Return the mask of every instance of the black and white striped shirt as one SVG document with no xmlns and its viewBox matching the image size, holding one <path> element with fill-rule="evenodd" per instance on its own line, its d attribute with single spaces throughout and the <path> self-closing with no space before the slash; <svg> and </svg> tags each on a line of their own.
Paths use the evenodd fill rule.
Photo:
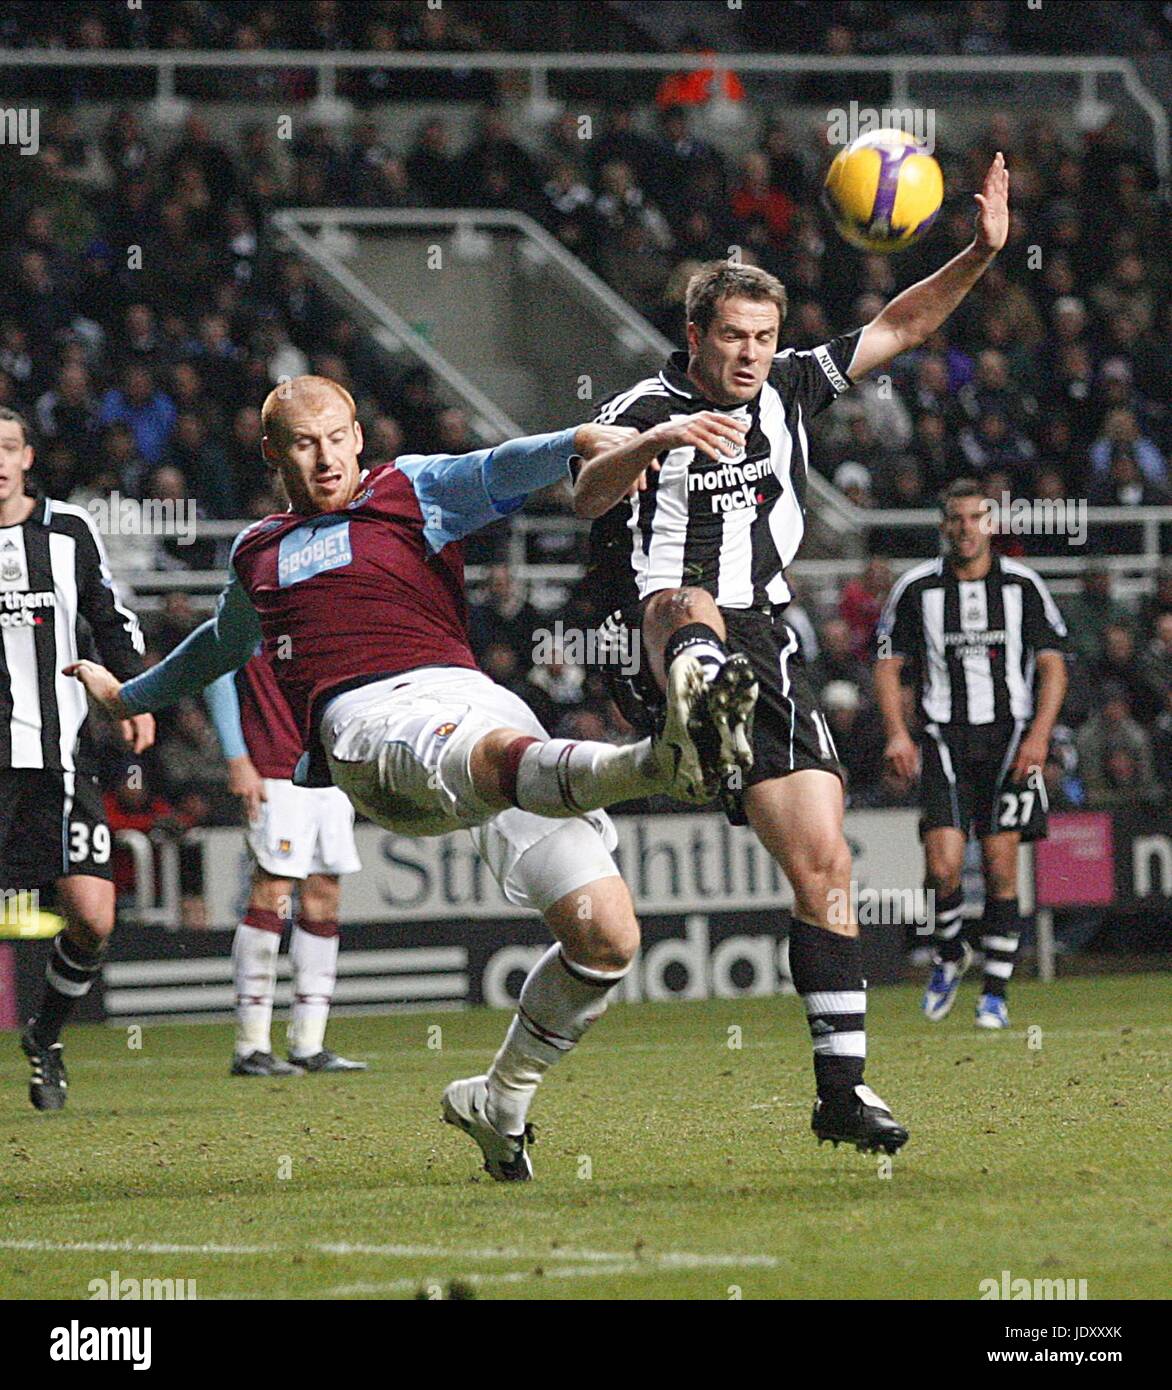
<svg viewBox="0 0 1172 1390">
<path fill-rule="evenodd" d="M 918 678 L 922 714 L 930 725 L 1007 725 L 1033 717 L 1035 654 L 1045 650 L 1066 651 L 1066 626 L 1042 578 L 1017 560 L 994 555 L 988 575 L 982 580 L 959 581 L 943 556 L 909 568 L 893 587 L 876 628 L 878 657 L 903 657 L 911 661 Z"/>
<path fill-rule="evenodd" d="M 806 423 L 850 387 L 848 372 L 862 329 L 807 351 L 787 350 L 778 354 L 758 395 L 744 405 L 723 408 L 706 399 L 687 375 L 688 353 L 674 352 L 661 372 L 610 398 L 600 409 L 596 421 L 645 430 L 665 421 L 712 409 L 750 422 L 742 452 L 718 462 L 688 446 L 663 453 L 659 472 L 649 472 L 647 490 L 619 503 L 593 525 L 591 536 L 592 572 L 605 587 L 609 608 L 620 608 L 662 589 L 691 585 L 710 592 L 720 606 L 732 609 L 787 605 L 792 595 L 784 573 L 798 551 L 805 528 L 805 494 L 809 463 Z"/>
<path fill-rule="evenodd" d="M 102 662 L 122 680 L 142 671 L 143 638 L 135 615 L 120 604 L 101 538 L 84 508 L 41 497 L 25 523 L 0 528 L 0 769 L 29 768 L 71 772 L 92 770 L 86 730 L 88 707 L 86 693 L 80 682 L 62 674 L 62 667 L 78 658 L 91 633 Z"/>
</svg>

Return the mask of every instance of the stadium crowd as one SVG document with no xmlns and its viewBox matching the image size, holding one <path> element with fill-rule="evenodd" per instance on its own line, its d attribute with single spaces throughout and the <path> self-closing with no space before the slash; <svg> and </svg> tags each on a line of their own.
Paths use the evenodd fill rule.
<svg viewBox="0 0 1172 1390">
<path fill-rule="evenodd" d="M 65 100 L 46 119 L 36 160 L 0 150 L 8 193 L 0 209 L 0 405 L 19 409 L 33 425 L 39 487 L 66 499 L 194 500 L 199 516 L 221 519 L 261 516 L 280 507 L 260 460 L 260 400 L 278 378 L 312 370 L 345 383 L 358 401 L 370 459 L 476 447 L 464 412 L 443 402 L 426 370 L 390 363 L 350 316 L 332 304 L 266 230 L 267 214 L 287 205 L 515 207 L 532 214 L 673 340 L 682 338 L 683 288 L 698 263 L 730 252 L 779 274 L 790 293 L 784 343 L 809 347 L 870 318 L 899 288 L 941 263 L 971 236 L 971 190 L 995 149 L 1005 150 L 1013 178 L 1011 243 L 944 330 L 818 419 L 811 432 L 815 462 L 858 506 L 929 507 L 943 482 L 976 474 L 994 496 L 1074 497 L 1121 506 L 1172 503 L 1166 364 L 1172 354 L 1172 284 L 1163 247 L 1170 231 L 1151 169 L 1116 120 L 1075 142 L 1046 120 L 1000 116 L 962 154 L 939 146 L 948 194 L 940 226 L 923 246 L 897 259 L 841 253 L 816 204 L 827 147 L 771 112 L 758 146 L 735 160 L 693 133 L 692 92 L 668 79 L 651 108 L 610 104 L 586 141 L 573 113 L 553 119 L 539 148 L 517 139 L 501 106 L 486 103 L 474 139 L 457 149 L 449 121 L 429 115 L 405 155 L 392 152 L 377 113 L 364 112 L 344 130 L 300 122 L 290 143 L 257 121 L 226 145 L 194 114 L 175 136 L 149 128 L 131 103 L 90 132 Z M 1172 569 L 1138 610 L 1113 597 L 1109 571 L 1089 568 L 1068 608 L 1075 675 L 1045 775 L 1054 807 L 1153 802 L 1172 794 Z M 353 10 L 323 0 L 311 6 L 177 4 L 161 37 L 158 13 L 125 11 L 126 43 L 172 46 L 231 45 L 276 46 L 292 11 L 304 12 L 297 47 L 474 47 L 503 41 L 474 24 L 466 7 L 374 6 L 369 31 L 353 31 Z M 867 642 L 893 576 L 891 534 L 875 532 L 867 569 L 844 589 L 837 610 L 793 613 L 850 777 L 854 805 L 911 803 L 884 775 L 882 734 L 872 698 Z M 555 734 L 613 738 L 626 732 L 597 675 L 570 661 L 534 661 L 534 632 L 549 620 L 499 562 L 471 615 L 475 649 L 493 678 L 520 691 Z M 193 702 L 167 717 L 144 786 L 130 786 L 116 745 L 106 748 L 112 825 L 236 819 L 208 716 Z M 130 581 L 143 570 L 211 567 L 223 548 L 122 534 L 109 538 L 115 570 Z M 190 599 L 177 590 L 147 621 L 150 651 L 163 654 L 198 621 Z M 110 16 L 91 15 L 68 34 L 76 46 L 100 48 L 119 39 Z M 1066 537 L 1013 538 L 1013 554 L 1066 553 Z M 598 620 L 583 590 L 559 616 L 566 631 Z M 1137 529 L 1123 524 L 1088 551 L 1136 549 Z M 42 39 L 51 38 L 55 8 L 32 6 Z M 14 4 L 0 18 L 0 40 L 13 25 Z"/>
</svg>

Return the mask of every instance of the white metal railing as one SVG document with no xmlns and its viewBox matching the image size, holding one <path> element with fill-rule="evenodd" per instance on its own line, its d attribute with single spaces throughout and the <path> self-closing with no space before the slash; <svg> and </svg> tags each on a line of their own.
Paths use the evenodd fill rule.
<svg viewBox="0 0 1172 1390">
<path fill-rule="evenodd" d="M 114 841 L 130 850 L 134 865 L 134 896 L 132 905 L 123 905 L 122 911 L 125 917 L 140 925 L 160 926 L 174 931 L 181 925 L 180 850 L 178 839 L 166 832 L 156 831 L 149 834 L 125 827 L 114 832 Z M 157 848 L 159 856 L 160 884 L 156 887 L 155 854 Z"/>
<path fill-rule="evenodd" d="M 1140 593 L 1161 565 L 1160 527 L 1172 527 L 1172 507 L 1114 507 L 1087 507 L 1087 545 L 1070 547 L 1069 556 L 1026 556 L 1030 566 L 1048 578 L 1055 593 L 1062 595 L 1076 592 L 1080 576 L 1091 564 L 1110 571 L 1120 580 L 1121 594 Z M 523 513 L 512 516 L 505 563 L 518 580 L 536 585 L 567 586 L 575 583 L 584 575 L 584 566 L 577 562 L 528 562 L 527 550 L 530 539 L 541 534 L 586 536 L 590 523 L 568 515 L 532 515 Z M 134 590 L 136 603 L 146 611 L 159 606 L 155 597 L 173 592 L 189 593 L 197 610 L 209 611 L 226 578 L 222 570 L 144 571 L 117 576 Z M 905 510 L 860 508 L 842 498 L 838 509 L 858 537 L 870 529 L 905 530 L 939 527 L 939 511 L 933 508 Z M 798 559 L 791 569 L 798 581 L 808 581 L 825 593 L 860 573 L 870 556 L 861 553 L 857 556 Z M 1143 549 L 1130 555 L 1104 554 L 1093 546 L 1093 526 L 1105 524 L 1141 526 L 1144 540 Z M 198 535 L 221 540 L 232 539 L 248 522 L 200 521 Z M 896 574 L 921 561 L 922 557 L 885 557 Z M 473 587 L 487 578 L 487 566 L 469 565 L 465 574 Z"/>
<path fill-rule="evenodd" d="M 327 52 L 307 50 L 260 52 L 171 50 L 90 50 L 29 49 L 0 51 L 0 67 L 89 68 L 147 68 L 156 71 L 156 104 L 163 110 L 183 105 L 176 95 L 175 74 L 186 69 L 303 69 L 315 72 L 318 114 L 343 114 L 349 105 L 337 99 L 337 73 L 346 70 L 441 71 L 452 68 L 489 72 L 525 72 L 529 77 L 531 101 L 549 106 L 549 74 L 555 72 L 673 72 L 712 68 L 732 69 L 741 74 L 777 75 L 795 73 L 857 74 L 887 73 L 891 81 L 893 105 L 904 107 L 910 99 L 910 80 L 917 75 L 959 75 L 978 80 L 1010 74 L 1077 77 L 1082 105 L 1098 106 L 1100 78 L 1115 75 L 1151 124 L 1154 162 L 1163 187 L 1168 185 L 1172 145 L 1168 113 L 1156 96 L 1144 85 L 1132 60 L 1124 57 L 1022 55 L 1018 56 L 900 55 L 831 57 L 823 55 L 736 53 L 714 54 L 654 53 L 497 53 Z"/>
</svg>

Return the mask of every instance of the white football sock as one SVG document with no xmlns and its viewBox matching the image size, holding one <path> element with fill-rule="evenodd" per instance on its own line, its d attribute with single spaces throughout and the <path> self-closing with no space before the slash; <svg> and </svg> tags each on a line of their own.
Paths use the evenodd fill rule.
<svg viewBox="0 0 1172 1390">
<path fill-rule="evenodd" d="M 605 1011 L 609 990 L 623 978 L 629 968 L 614 972 L 594 971 L 568 961 L 556 942 L 542 957 L 524 982 L 516 1015 L 488 1074 L 486 1112 L 490 1124 L 503 1134 L 518 1135 L 524 1131 L 527 1113 L 538 1085 L 547 1069 L 574 1047 L 590 1025 Z"/>
<path fill-rule="evenodd" d="M 516 805 L 534 813 L 557 817 L 573 816 L 621 802 L 663 792 L 671 780 L 652 755 L 649 738 L 632 745 L 618 746 L 603 742 L 554 739 L 532 744 L 521 757 L 516 778 Z"/>
<path fill-rule="evenodd" d="M 299 923 L 294 926 L 290 948 L 290 959 L 293 970 L 293 999 L 290 1023 L 287 1034 L 288 1050 L 292 1057 L 309 1058 L 322 1050 L 330 1006 L 335 985 L 339 939 L 335 925 L 332 934 L 324 935 L 319 930 L 310 932 Z"/>
<path fill-rule="evenodd" d="M 247 1056 L 254 1052 L 271 1052 L 271 1029 L 277 961 L 281 938 L 278 932 L 252 926 L 242 922 L 236 928 L 232 952 L 233 970 L 236 998 L 236 1056 Z"/>
</svg>

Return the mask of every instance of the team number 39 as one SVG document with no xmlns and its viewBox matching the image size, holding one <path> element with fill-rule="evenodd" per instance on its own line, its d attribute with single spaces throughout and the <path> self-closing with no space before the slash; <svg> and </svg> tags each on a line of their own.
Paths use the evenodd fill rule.
<svg viewBox="0 0 1172 1390">
<path fill-rule="evenodd" d="M 92 832 L 92 841 L 90 827 L 84 823 L 73 823 L 70 828 L 70 863 L 79 863 L 91 857 L 94 863 L 104 863 L 110 858 L 111 842 L 109 827 L 104 824 L 94 825 Z"/>
</svg>

